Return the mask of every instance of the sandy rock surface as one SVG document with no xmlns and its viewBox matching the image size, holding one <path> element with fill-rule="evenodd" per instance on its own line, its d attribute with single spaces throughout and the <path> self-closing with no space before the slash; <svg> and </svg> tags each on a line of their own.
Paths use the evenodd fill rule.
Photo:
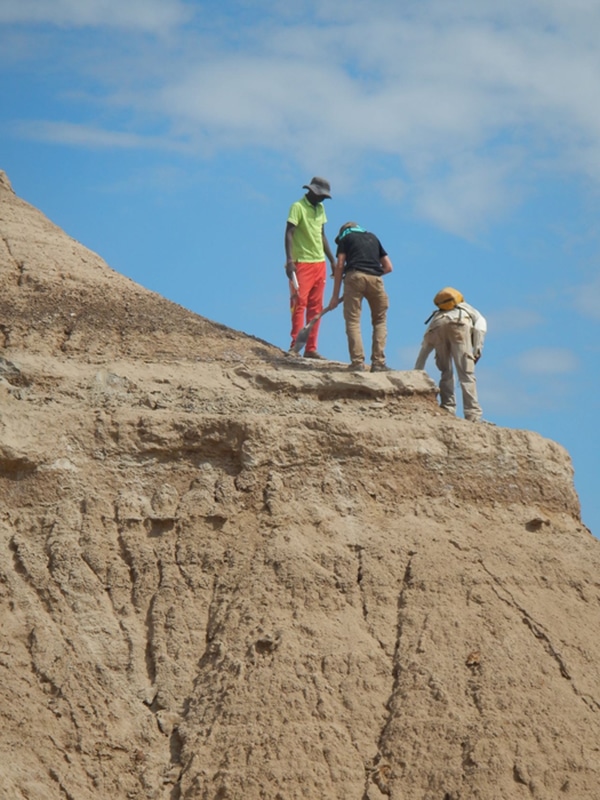
<svg viewBox="0 0 600 800">
<path fill-rule="evenodd" d="M 12 800 L 90 800 L 94 798 L 184 800 L 521 800 L 596 800 L 600 795 L 600 545 L 581 524 L 569 457 L 562 447 L 535 434 L 455 419 L 437 409 L 434 384 L 424 372 L 353 375 L 337 362 L 304 362 L 265 342 L 199 317 L 122 277 L 15 195 L 6 176 L 0 173 L 0 270 L 2 275 L 0 377 L 1 602 L 0 667 L 0 797 Z"/>
</svg>

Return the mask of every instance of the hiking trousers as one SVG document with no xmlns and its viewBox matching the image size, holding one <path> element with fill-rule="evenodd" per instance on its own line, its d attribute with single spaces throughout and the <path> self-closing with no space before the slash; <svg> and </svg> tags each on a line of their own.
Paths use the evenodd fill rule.
<svg viewBox="0 0 600 800">
<path fill-rule="evenodd" d="M 290 281 L 290 301 L 292 320 L 291 338 L 293 346 L 301 329 L 323 310 L 323 299 L 326 282 L 326 264 L 324 260 L 320 262 L 296 262 L 296 274 L 299 286 L 297 292 Z M 316 351 L 320 322 L 319 320 L 311 330 L 306 343 L 305 352 Z"/>
<path fill-rule="evenodd" d="M 363 298 L 367 300 L 371 311 L 372 333 L 372 345 L 371 362 L 372 366 L 385 366 L 385 355 L 384 351 L 387 337 L 387 310 L 389 306 L 389 299 L 385 290 L 382 277 L 371 275 L 355 270 L 347 271 L 344 281 L 344 291 L 343 308 L 349 351 L 351 362 L 353 366 L 364 364 L 365 356 L 361 332 L 361 310 Z"/>
<path fill-rule="evenodd" d="M 436 364 L 441 373 L 439 384 L 441 407 L 453 414 L 456 412 L 455 384 L 453 370 L 453 362 L 461 385 L 464 416 L 469 421 L 480 421 L 482 414 L 482 410 L 478 402 L 475 373 L 475 365 L 471 342 L 471 324 L 465 321 L 448 319 L 442 315 L 436 325 L 425 333 L 425 343 L 434 348 Z"/>
</svg>

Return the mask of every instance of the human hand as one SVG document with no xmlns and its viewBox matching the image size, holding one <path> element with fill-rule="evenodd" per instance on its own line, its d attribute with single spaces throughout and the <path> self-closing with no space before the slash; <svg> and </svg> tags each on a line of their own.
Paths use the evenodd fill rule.
<svg viewBox="0 0 600 800">
<path fill-rule="evenodd" d="M 299 286 L 298 278 L 297 277 L 295 265 L 291 262 L 286 263 L 286 274 L 288 278 L 292 284 L 296 293 L 298 292 Z"/>
<path fill-rule="evenodd" d="M 284 268 L 287 276 L 289 280 L 293 280 L 293 275 L 297 274 L 296 273 L 296 269 L 295 265 L 293 261 L 287 261 Z"/>
</svg>

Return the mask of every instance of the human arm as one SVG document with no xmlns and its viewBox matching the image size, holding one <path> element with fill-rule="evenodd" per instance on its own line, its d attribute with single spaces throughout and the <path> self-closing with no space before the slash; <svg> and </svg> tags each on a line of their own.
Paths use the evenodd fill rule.
<svg viewBox="0 0 600 800">
<path fill-rule="evenodd" d="M 333 281 L 334 279 L 332 296 L 327 308 L 328 311 L 332 310 L 338 306 L 341 301 L 340 295 L 343 272 L 346 260 L 345 254 L 341 253 L 337 256 L 337 261 L 333 270 Z"/>
<path fill-rule="evenodd" d="M 480 330 L 474 327 L 473 326 L 471 333 L 472 343 L 472 347 L 474 362 L 477 363 L 481 357 L 483 348 L 484 337 L 484 333 Z"/>
<path fill-rule="evenodd" d="M 487 331 L 487 323 L 485 318 L 477 309 L 466 303 L 462 303 L 466 307 L 471 318 L 473 325 L 471 331 L 471 341 L 474 360 L 476 364 L 482 355 L 485 336 Z"/>
<path fill-rule="evenodd" d="M 295 264 L 292 255 L 292 245 L 294 234 L 296 227 L 294 224 L 289 221 L 286 224 L 284 243 L 286 259 L 285 269 L 288 279 L 292 280 L 292 276 L 295 271 Z"/>
<path fill-rule="evenodd" d="M 427 359 L 430 354 L 434 348 L 433 345 L 429 344 L 426 336 L 425 336 L 422 343 L 421 348 L 416 361 L 414 369 L 419 370 L 424 370 Z"/>
<path fill-rule="evenodd" d="M 322 226 L 322 239 L 324 252 L 331 265 L 331 274 L 333 278 L 335 274 L 336 264 L 336 260 L 333 254 L 327 239 L 325 232 L 324 226 Z"/>
<path fill-rule="evenodd" d="M 380 263 L 383 270 L 383 274 L 390 274 L 393 270 L 393 266 L 389 256 L 385 255 L 380 259 Z"/>
</svg>

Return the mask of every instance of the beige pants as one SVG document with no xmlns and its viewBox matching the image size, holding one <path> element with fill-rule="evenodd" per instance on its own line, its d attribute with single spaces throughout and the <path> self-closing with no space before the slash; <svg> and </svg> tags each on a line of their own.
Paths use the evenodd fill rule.
<svg viewBox="0 0 600 800">
<path fill-rule="evenodd" d="M 383 278 L 353 270 L 344 277 L 344 302 L 343 307 L 350 358 L 353 365 L 363 364 L 365 360 L 360 324 L 362 300 L 366 299 L 371 311 L 371 318 L 373 330 L 372 342 L 371 365 L 385 366 L 385 355 L 384 351 L 387 337 L 387 327 L 386 320 L 389 300 L 383 284 Z"/>
<path fill-rule="evenodd" d="M 464 416 L 467 420 L 478 421 L 482 415 L 482 410 L 478 402 L 474 370 L 475 366 L 471 342 L 471 325 L 465 321 L 453 320 L 441 316 L 437 325 L 424 334 L 428 344 L 435 349 L 436 364 L 441 373 L 439 385 L 441 407 L 452 413 L 456 413 L 455 387 L 452 363 L 454 363 L 462 391 Z"/>
</svg>

